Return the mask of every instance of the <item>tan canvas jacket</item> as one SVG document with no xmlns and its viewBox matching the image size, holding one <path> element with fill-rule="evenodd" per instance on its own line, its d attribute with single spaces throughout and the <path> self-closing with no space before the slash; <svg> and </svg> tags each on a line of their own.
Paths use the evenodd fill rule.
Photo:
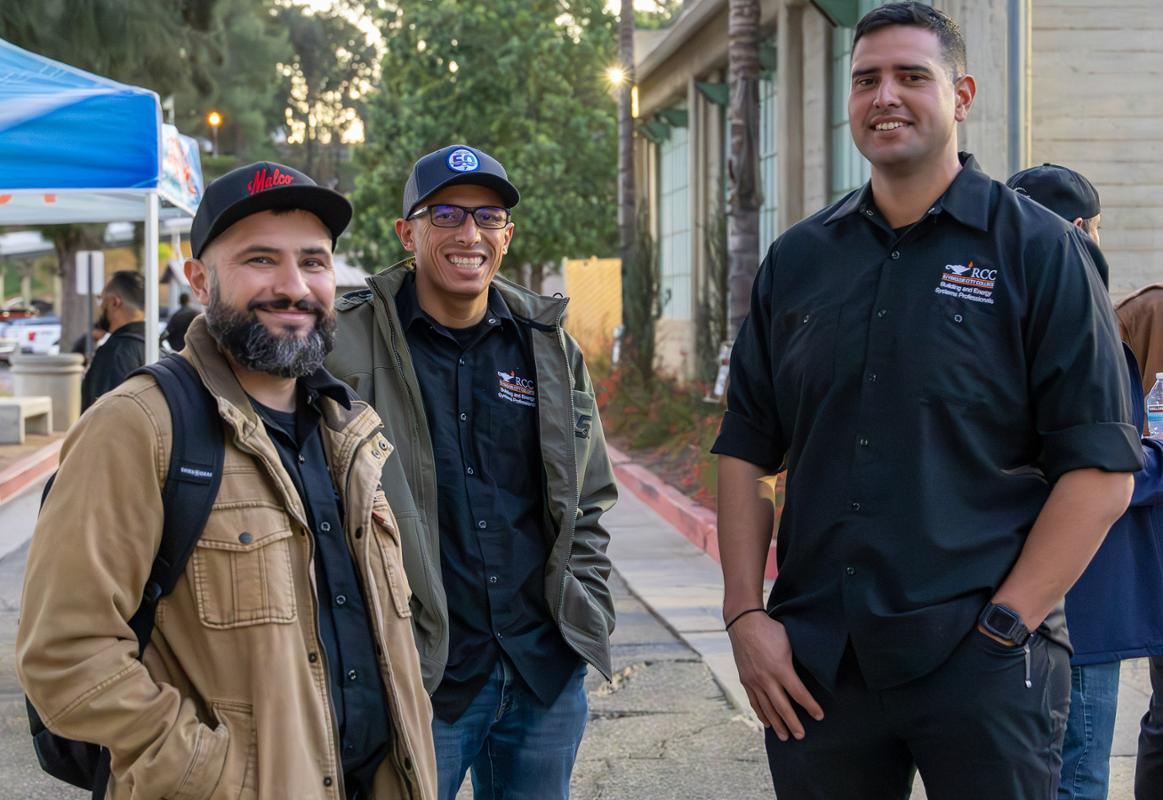
<svg viewBox="0 0 1163 800">
<path fill-rule="evenodd" d="M 113 773 L 108 797 L 117 800 L 341 800 L 345 796 L 325 659 L 317 626 L 317 602 L 312 561 L 314 541 L 302 502 L 257 414 L 199 317 L 189 329 L 184 352 L 217 400 L 227 438 L 221 487 L 204 532 L 174 592 L 161 602 L 144 664 L 136 659 L 137 643 L 128 623 L 137 606 L 160 540 L 163 515 L 160 493 L 169 461 L 171 421 L 164 397 L 150 376 L 136 376 L 100 400 L 68 433 L 56 482 L 42 510 L 30 548 L 17 645 L 18 673 L 24 689 L 49 729 L 70 738 L 102 744 L 111 749 Z M 435 800 L 436 786 L 430 712 L 411 629 L 409 595 L 394 516 L 379 486 L 381 468 L 390 451 L 375 411 L 357 401 L 350 410 L 325 397 L 320 433 L 345 511 L 346 535 L 364 590 L 390 709 L 393 749 L 375 776 L 374 799 Z"/>
</svg>

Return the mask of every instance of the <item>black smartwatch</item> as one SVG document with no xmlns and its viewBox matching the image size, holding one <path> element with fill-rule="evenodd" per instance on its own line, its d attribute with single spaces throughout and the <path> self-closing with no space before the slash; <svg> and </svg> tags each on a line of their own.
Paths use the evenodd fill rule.
<svg viewBox="0 0 1163 800">
<path fill-rule="evenodd" d="M 1031 632 L 1026 626 L 1017 612 L 1003 604 L 990 603 L 983 610 L 979 616 L 978 623 L 982 628 L 1000 638 L 1014 642 L 1018 646 L 1025 645 L 1031 636 Z"/>
</svg>

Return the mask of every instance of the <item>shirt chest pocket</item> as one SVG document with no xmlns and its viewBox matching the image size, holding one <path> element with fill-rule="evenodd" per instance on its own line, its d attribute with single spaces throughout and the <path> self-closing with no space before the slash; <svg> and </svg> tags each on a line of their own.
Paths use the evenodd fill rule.
<svg viewBox="0 0 1163 800">
<path fill-rule="evenodd" d="M 1020 355 L 1020 348 L 1011 347 L 1000 315 L 994 307 L 957 298 L 938 297 L 928 310 L 929 319 L 924 340 L 918 343 L 923 365 L 919 375 L 923 382 L 920 388 L 921 396 L 936 397 L 964 407 L 981 406 L 987 403 L 996 406 L 1009 387 L 998 382 L 1019 373 L 1009 360 Z"/>
<path fill-rule="evenodd" d="M 805 400 L 819 400 L 830 389 L 835 373 L 837 328 L 839 315 L 839 308 L 805 309 L 784 312 L 777 319 L 777 337 L 774 353 L 777 360 L 773 373 L 777 396 L 793 400 L 797 404 Z M 792 409 L 780 408 L 781 419 L 792 420 L 795 414 L 787 416 Z"/>
<path fill-rule="evenodd" d="M 289 623 L 297 619 L 291 550 L 292 530 L 289 518 L 283 510 L 271 503 L 255 501 L 216 504 L 191 560 L 195 599 L 201 621 L 208 627 L 222 629 L 272 623 Z"/>
</svg>

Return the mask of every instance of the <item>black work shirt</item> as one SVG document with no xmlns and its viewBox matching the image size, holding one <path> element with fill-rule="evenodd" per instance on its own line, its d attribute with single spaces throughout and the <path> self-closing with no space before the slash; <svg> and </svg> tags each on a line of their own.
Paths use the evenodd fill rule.
<svg viewBox="0 0 1163 800">
<path fill-rule="evenodd" d="M 537 414 L 537 393 L 527 323 L 515 319 L 498 293 L 490 287 L 487 313 L 479 325 L 463 330 L 447 330 L 419 308 L 413 277 L 408 278 L 395 300 L 418 378 L 434 450 L 438 488 L 442 578 L 448 602 L 450 625 L 449 659 L 442 682 L 432 697 L 434 714 L 447 721 L 456 721 L 479 692 L 502 652 L 511 660 L 521 678 L 544 704 L 553 702 L 577 667 L 579 657 L 564 640 L 549 613 L 544 594 L 544 572 L 553 537 L 544 508 L 544 479 Z"/>
<path fill-rule="evenodd" d="M 145 321 L 129 322 L 114 331 L 93 354 L 90 366 L 82 379 L 82 412 L 88 409 L 100 396 L 117 387 L 134 371 L 141 368 L 145 362 Z"/>
<path fill-rule="evenodd" d="M 374 773 L 386 754 L 390 733 L 386 696 L 380 673 L 365 601 L 345 536 L 343 509 L 328 466 L 319 429 L 321 412 L 318 406 L 319 394 L 326 394 L 350 406 L 348 389 L 323 371 L 299 381 L 296 412 L 279 412 L 252 400 L 302 500 L 315 537 L 314 563 L 317 589 L 319 630 L 327 664 L 331 696 L 339 732 L 342 764 L 349 793 L 359 786 L 370 792 Z"/>
<path fill-rule="evenodd" d="M 767 607 L 788 629 L 796 656 L 820 681 L 830 685 L 849 639 L 867 684 L 876 689 L 905 683 L 941 665 L 1014 565 L 1055 481 L 1066 471 L 1089 467 L 1132 472 L 1142 465 L 1136 430 L 1130 422 L 1122 359 L 1110 302 L 1075 229 L 1047 210 L 990 179 L 963 153 L 964 167 L 941 198 L 917 224 L 894 233 L 875 206 L 869 185 L 791 228 L 771 246 L 755 280 L 750 313 L 733 348 L 727 409 L 714 450 L 769 469 L 787 468 L 786 500 L 777 541 L 778 576 Z M 1067 644 L 1061 605 L 1044 622 L 1042 633 Z"/>
</svg>

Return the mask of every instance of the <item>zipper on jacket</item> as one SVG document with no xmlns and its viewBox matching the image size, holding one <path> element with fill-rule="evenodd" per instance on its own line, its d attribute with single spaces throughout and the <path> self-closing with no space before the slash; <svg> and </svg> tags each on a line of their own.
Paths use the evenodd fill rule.
<svg viewBox="0 0 1163 800">
<path fill-rule="evenodd" d="M 562 567 L 562 574 L 559 586 L 559 598 L 555 616 L 560 630 L 564 598 L 564 589 L 572 556 L 572 552 L 576 530 L 577 507 L 580 501 L 581 480 L 577 475 L 577 466 L 576 443 L 573 436 L 576 410 L 572 395 L 574 384 L 574 378 L 565 345 L 564 332 L 561 327 L 565 307 L 561 306 L 554 325 L 558 345 L 568 380 L 569 413 L 567 431 L 567 440 L 569 444 L 569 461 L 573 467 L 572 471 L 576 484 L 573 506 L 574 513 L 565 521 L 569 531 L 567 552 Z"/>
</svg>

